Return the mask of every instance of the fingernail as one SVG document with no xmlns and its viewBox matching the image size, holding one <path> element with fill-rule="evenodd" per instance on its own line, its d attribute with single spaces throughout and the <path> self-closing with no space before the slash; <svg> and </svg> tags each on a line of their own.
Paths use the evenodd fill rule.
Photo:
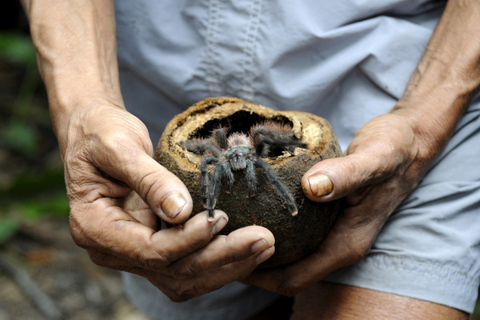
<svg viewBox="0 0 480 320">
<path fill-rule="evenodd" d="M 310 188 L 311 191 L 315 196 L 320 197 L 330 194 L 333 190 L 333 186 L 332 182 L 329 177 L 323 174 L 319 174 L 317 175 L 309 176 L 308 181 Z"/>
<path fill-rule="evenodd" d="M 273 246 L 265 250 L 256 257 L 255 262 L 256 260 L 257 265 L 262 263 L 268 259 L 273 255 L 275 251 L 275 247 Z"/>
<path fill-rule="evenodd" d="M 167 197 L 163 200 L 160 206 L 160 214 L 162 214 L 168 217 L 169 218 L 174 218 L 180 213 L 187 202 L 183 195 L 179 193 L 173 193 Z"/>
<path fill-rule="evenodd" d="M 251 248 L 252 253 L 258 253 L 270 248 L 274 246 L 269 244 L 268 243 L 266 240 L 262 239 L 254 243 Z"/>
<path fill-rule="evenodd" d="M 226 217 L 222 216 L 215 224 L 212 228 L 212 234 L 216 234 L 217 233 L 224 228 L 227 223 L 228 223 L 228 219 Z"/>
</svg>

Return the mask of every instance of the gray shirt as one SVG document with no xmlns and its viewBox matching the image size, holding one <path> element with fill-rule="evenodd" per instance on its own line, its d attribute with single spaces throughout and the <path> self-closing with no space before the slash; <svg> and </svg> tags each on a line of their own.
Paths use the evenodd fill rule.
<svg viewBox="0 0 480 320">
<path fill-rule="evenodd" d="M 127 108 L 146 124 L 155 144 L 166 124 L 172 117 L 197 101 L 209 96 L 234 96 L 280 110 L 300 110 L 317 114 L 329 120 L 344 150 L 358 129 L 373 117 L 388 112 L 402 95 L 410 76 L 421 56 L 447 1 L 421 0 L 390 0 L 374 1 L 352 0 L 319 1 L 213 0 L 137 1 L 118 0 L 117 5 L 117 30 L 122 89 Z M 332 274 L 328 280 L 411 296 L 471 311 L 475 300 L 480 268 L 478 246 L 480 240 L 474 231 L 464 233 L 464 220 L 479 226 L 480 172 L 475 162 L 480 156 L 478 151 L 479 104 L 475 101 L 461 122 L 449 146 L 421 185 L 402 204 L 386 225 L 369 254 L 360 264 Z M 182 304 L 174 304 L 144 279 L 125 274 L 127 291 L 134 302 L 148 312 L 162 319 L 245 319 L 274 300 L 275 294 L 233 283 L 218 291 Z M 459 159 L 467 159 L 468 175 L 458 163 Z M 471 197 L 455 197 L 467 188 Z M 441 292 L 430 289 L 438 286 L 439 278 L 443 284 Z M 425 278 L 425 274 L 435 274 L 439 275 Z M 429 228 L 424 226 L 429 223 L 437 223 Z M 447 210 L 444 201 L 451 201 Z"/>
</svg>

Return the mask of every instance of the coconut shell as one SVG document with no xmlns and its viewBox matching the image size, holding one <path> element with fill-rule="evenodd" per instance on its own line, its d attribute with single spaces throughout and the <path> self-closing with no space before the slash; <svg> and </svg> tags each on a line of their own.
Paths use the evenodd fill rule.
<svg viewBox="0 0 480 320">
<path fill-rule="evenodd" d="M 275 255 L 259 266 L 263 268 L 282 265 L 296 261 L 311 253 L 319 246 L 331 227 L 340 209 L 340 202 L 317 203 L 306 198 L 302 190 L 301 181 L 303 174 L 314 165 L 322 160 L 342 156 L 342 151 L 330 125 L 325 119 L 309 113 L 294 111 L 278 111 L 243 101 L 237 98 L 219 97 L 202 100 L 172 119 L 167 126 L 159 142 L 155 157 L 158 162 L 179 177 L 185 184 L 191 194 L 194 204 L 193 212 L 197 213 L 205 210 L 203 206 L 204 200 L 201 194 L 200 164 L 203 157 L 187 150 L 178 142 L 197 137 L 209 137 L 213 129 L 225 126 L 230 128 L 229 132 L 248 132 L 251 126 L 267 120 L 277 122 L 291 126 L 296 138 L 307 144 L 309 149 L 296 148 L 294 154 L 285 152 L 275 157 L 261 159 L 267 162 L 290 191 L 298 206 L 298 214 L 294 216 L 287 210 L 284 200 L 280 197 L 262 169 L 256 168 L 258 187 L 254 197 L 250 196 L 243 172 L 234 172 L 235 182 L 230 194 L 220 188 L 216 208 L 225 211 L 229 217 L 229 222 L 221 233 L 226 234 L 239 228 L 252 225 L 262 226 L 270 230 L 275 237 Z"/>
</svg>

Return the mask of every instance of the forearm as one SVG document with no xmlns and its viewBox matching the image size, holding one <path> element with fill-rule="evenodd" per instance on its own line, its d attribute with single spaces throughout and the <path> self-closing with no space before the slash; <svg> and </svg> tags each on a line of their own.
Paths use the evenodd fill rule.
<svg viewBox="0 0 480 320">
<path fill-rule="evenodd" d="M 116 51 L 115 22 L 113 0 L 72 0 L 68 1 L 46 0 L 23 0 L 22 2 L 30 22 L 32 38 L 37 51 L 37 58 L 41 74 L 46 85 L 54 125 L 57 135 L 62 135 L 62 128 L 73 112 L 79 108 L 87 107 L 95 102 L 107 100 L 110 104 L 122 106 L 122 102 L 119 84 Z"/>
<path fill-rule="evenodd" d="M 475 0 L 453 0 L 449 1 L 443 16 L 434 32 L 423 56 L 416 70 L 411 78 L 404 95 L 392 112 L 406 117 L 418 131 L 418 136 L 430 147 L 430 151 L 439 152 L 448 140 L 455 128 L 459 118 L 470 102 L 480 83 L 480 10 L 480 2 Z"/>
</svg>

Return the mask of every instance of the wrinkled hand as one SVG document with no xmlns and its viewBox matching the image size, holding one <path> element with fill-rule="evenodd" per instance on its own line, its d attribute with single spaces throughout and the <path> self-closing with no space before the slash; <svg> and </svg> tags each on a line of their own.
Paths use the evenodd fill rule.
<svg viewBox="0 0 480 320">
<path fill-rule="evenodd" d="M 390 113 L 373 119 L 359 130 L 343 158 L 324 160 L 313 167 L 303 176 L 302 185 L 306 196 L 313 201 L 324 202 L 345 197 L 347 206 L 336 222 L 325 240 L 315 253 L 284 269 L 255 272 L 243 282 L 257 285 L 287 295 L 294 295 L 336 269 L 358 262 L 369 250 L 374 240 L 388 217 L 399 204 L 417 185 L 428 169 L 438 150 L 422 141 L 409 120 L 401 115 Z"/>
<path fill-rule="evenodd" d="M 103 103 L 76 111 L 63 126 L 56 127 L 65 167 L 66 184 L 71 208 L 70 222 L 72 235 L 76 243 L 87 250 L 93 262 L 100 265 L 141 275 L 146 278 L 174 301 L 182 301 L 214 290 L 230 282 L 243 278 L 252 272 L 258 264 L 270 257 L 274 251 L 274 237 L 268 230 L 260 227 L 248 227 L 236 231 L 227 236 L 215 236 L 226 225 L 228 218 L 224 212 L 217 211 L 213 222 L 208 222 L 206 212 L 194 216 L 183 225 L 159 231 L 157 216 L 170 223 L 177 224 L 186 221 L 192 210 L 192 200 L 186 188 L 179 179 L 152 159 L 153 149 L 145 125 L 122 108 Z"/>
</svg>

